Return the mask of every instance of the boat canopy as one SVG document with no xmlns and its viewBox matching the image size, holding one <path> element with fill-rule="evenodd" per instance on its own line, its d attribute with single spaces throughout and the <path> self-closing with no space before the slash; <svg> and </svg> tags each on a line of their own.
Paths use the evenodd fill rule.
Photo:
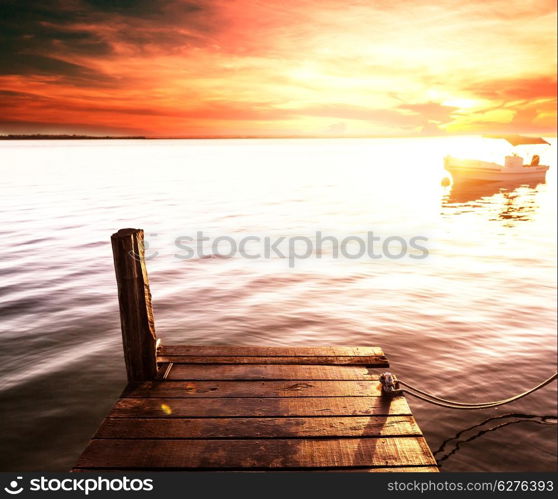
<svg viewBox="0 0 558 499">
<path fill-rule="evenodd" d="M 508 142 L 513 146 L 521 145 L 542 144 L 549 145 L 551 144 L 542 138 L 538 137 L 533 137 L 517 135 L 485 135 L 486 138 L 498 139 L 502 139 Z"/>
</svg>

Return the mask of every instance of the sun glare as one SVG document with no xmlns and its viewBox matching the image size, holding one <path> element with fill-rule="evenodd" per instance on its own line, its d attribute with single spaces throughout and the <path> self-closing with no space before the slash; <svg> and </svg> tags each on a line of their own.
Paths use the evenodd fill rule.
<svg viewBox="0 0 558 499">
<path fill-rule="evenodd" d="M 460 109 L 471 109 L 475 107 L 479 106 L 480 103 L 476 100 L 463 98 L 450 98 L 442 101 L 442 105 L 450 107 L 454 107 Z"/>
</svg>

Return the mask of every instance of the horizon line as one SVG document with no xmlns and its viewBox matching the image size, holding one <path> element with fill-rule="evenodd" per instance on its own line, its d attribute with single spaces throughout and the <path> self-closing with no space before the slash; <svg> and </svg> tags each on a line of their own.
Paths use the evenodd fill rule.
<svg viewBox="0 0 558 499">
<path fill-rule="evenodd" d="M 96 135 L 64 133 L 60 134 L 36 133 L 12 133 L 0 134 L 0 140 L 104 140 L 215 140 L 244 140 L 248 139 L 252 140 L 259 139 L 263 140 L 272 139 L 361 139 L 416 139 L 482 136 L 486 135 L 486 131 L 485 132 L 461 133 L 429 135 L 353 135 L 335 136 L 313 135 L 269 135 L 265 136 L 259 135 L 203 135 L 165 136 L 131 135 Z M 556 138 L 558 134 L 556 130 L 553 132 L 543 133 L 537 132 L 535 135 L 543 137 Z M 534 135 L 532 132 L 521 132 L 520 134 Z"/>
</svg>

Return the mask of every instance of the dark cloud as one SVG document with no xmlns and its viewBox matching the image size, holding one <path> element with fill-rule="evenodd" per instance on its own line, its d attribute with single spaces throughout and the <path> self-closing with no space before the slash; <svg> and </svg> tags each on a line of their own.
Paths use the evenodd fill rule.
<svg viewBox="0 0 558 499">
<path fill-rule="evenodd" d="M 3 134 L 25 134 L 32 130 L 32 133 L 53 134 L 72 134 L 105 135 L 113 135 L 117 134 L 124 135 L 143 135 L 145 131 L 137 128 L 129 127 L 122 127 L 95 125 L 91 125 L 86 123 L 72 122 L 68 122 L 60 123 L 19 120 L 6 120 L 0 119 L 0 128 Z"/>
<path fill-rule="evenodd" d="M 0 96 L 8 97 L 11 99 L 17 98 L 34 97 L 34 95 L 26 92 L 22 92 L 9 90 L 1 90 L 0 88 Z"/>
<path fill-rule="evenodd" d="M 40 51 L 44 53 L 55 48 L 55 44 L 60 41 L 62 45 L 70 45 L 79 52 L 82 48 L 93 47 L 97 53 L 99 49 L 98 43 L 102 45 L 105 53 L 108 47 L 92 33 L 71 31 L 68 29 L 72 23 L 82 23 L 87 21 L 87 16 L 82 12 L 62 7 L 58 2 L 49 1 L 37 3 L 33 2 L 8 0 L 0 3 L 0 39 L 4 52 L 8 51 L 23 54 Z"/>
<path fill-rule="evenodd" d="M 61 78 L 69 78 L 76 84 L 76 78 L 105 81 L 110 77 L 74 61 L 84 58 L 110 57 L 116 44 L 141 53 L 147 50 L 171 51 L 181 46 L 202 43 L 206 33 L 214 29 L 211 17 L 207 15 L 213 2 L 168 0 L 155 1 L 149 0 L 76 0 L 72 1 L 52 0 L 37 2 L 30 0 L 3 0 L 0 4 L 0 74 L 45 75 L 55 75 Z"/>
<path fill-rule="evenodd" d="M 110 52 L 110 46 L 103 40 L 90 33 L 68 29 L 71 23 L 84 22 L 86 18 L 83 13 L 63 7 L 59 2 L 53 1 L 40 2 L 12 1 L 8 0 L 0 3 L 0 42 L 2 49 L 0 56 L 0 75 L 54 75 L 72 80 L 83 78 L 91 82 L 100 79 L 106 79 L 106 75 L 100 75 L 87 67 L 64 61 L 68 56 L 79 54 L 106 54 Z"/>
<path fill-rule="evenodd" d="M 83 83 L 89 86 L 98 86 L 101 84 L 109 84 L 112 80 L 108 75 L 94 71 L 86 66 L 71 63 L 58 59 L 39 55 L 27 54 L 23 56 L 13 53 L 3 54 L 0 60 L 0 75 L 57 75 L 64 79 L 68 82 L 76 84 Z"/>
<path fill-rule="evenodd" d="M 160 10 L 162 4 L 166 4 L 170 3 L 165 1 L 141 0 L 85 0 L 86 4 L 98 10 L 102 10 L 110 12 L 127 12 L 136 15 L 140 15 L 153 12 L 155 10 Z"/>
<path fill-rule="evenodd" d="M 197 1 L 153 0 L 84 0 L 84 4 L 90 7 L 93 11 L 98 12 L 115 13 L 137 18 L 160 19 L 166 19 L 170 22 L 174 21 L 166 15 L 170 13 L 175 15 L 190 14 L 205 11 L 204 3 L 207 6 L 210 2 Z"/>
</svg>

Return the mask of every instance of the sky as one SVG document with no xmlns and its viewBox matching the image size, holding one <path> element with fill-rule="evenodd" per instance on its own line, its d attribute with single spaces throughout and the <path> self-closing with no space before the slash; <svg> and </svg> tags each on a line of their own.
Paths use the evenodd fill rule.
<svg viewBox="0 0 558 499">
<path fill-rule="evenodd" d="M 69 0 L 0 0 L 0 133 L 59 133 L 133 135 L 165 137 L 304 136 L 413 136 L 499 132 L 556 135 L 556 0 Z"/>
</svg>

